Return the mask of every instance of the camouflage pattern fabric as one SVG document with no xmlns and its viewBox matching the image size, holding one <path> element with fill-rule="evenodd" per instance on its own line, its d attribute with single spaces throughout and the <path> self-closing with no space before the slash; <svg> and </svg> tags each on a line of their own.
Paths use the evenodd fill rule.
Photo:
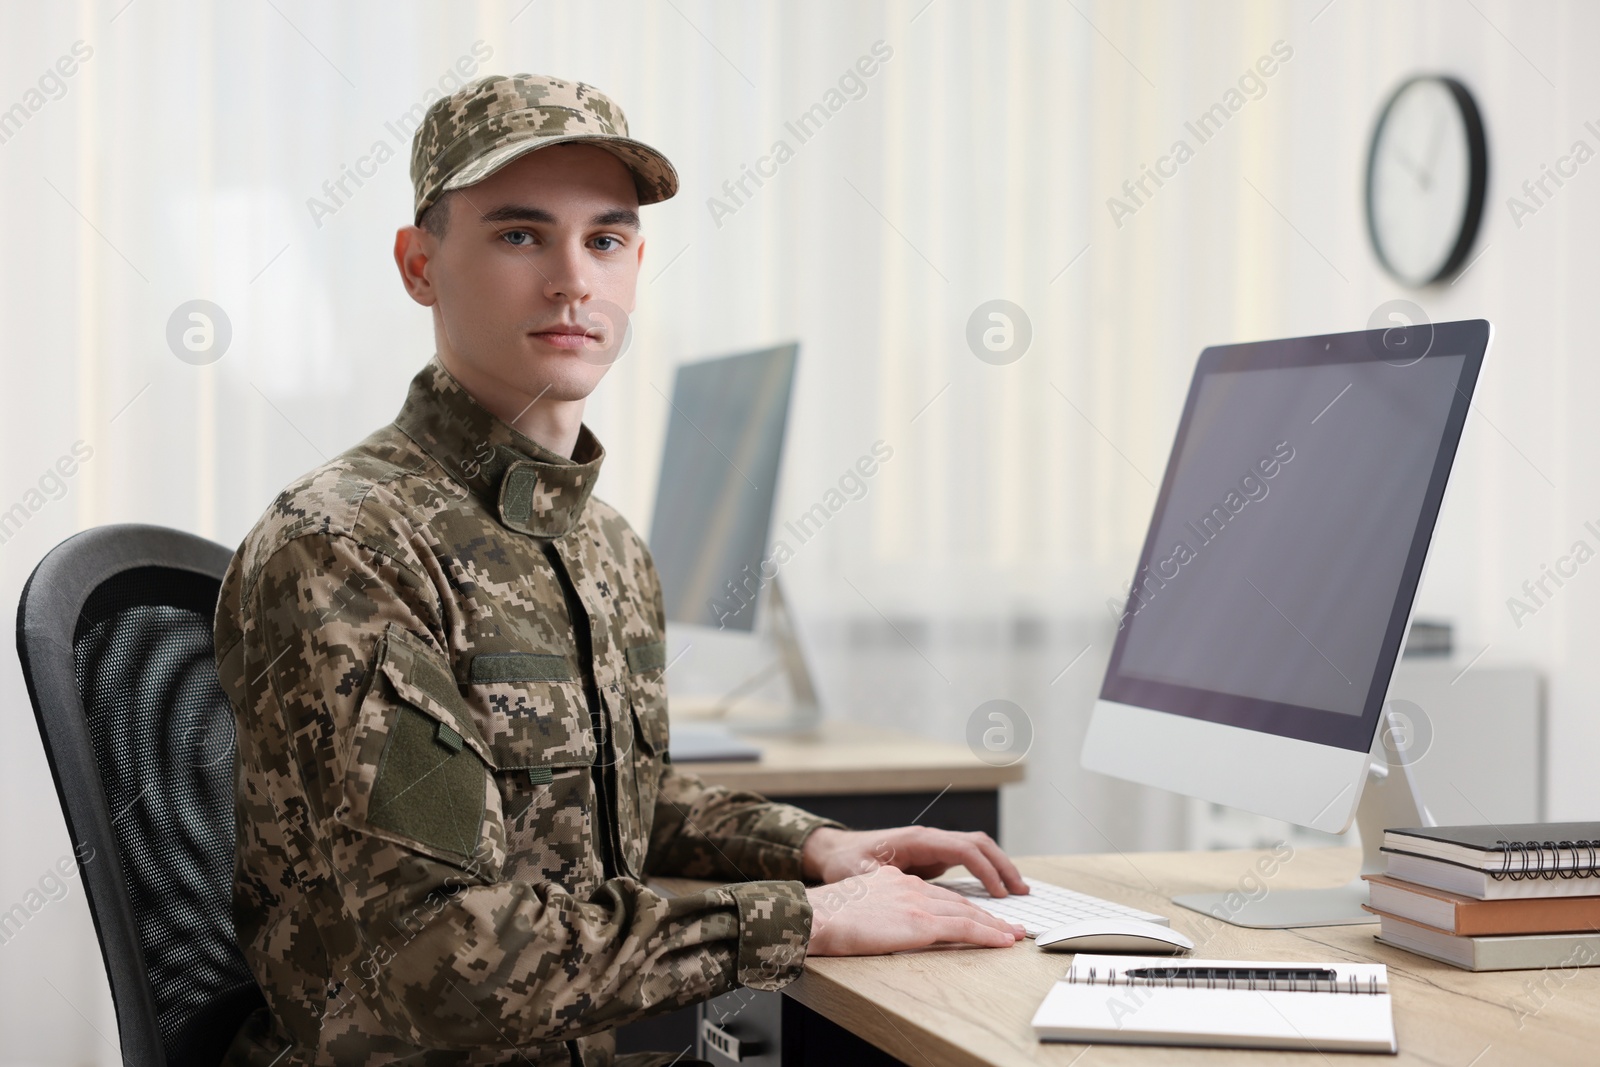
<svg viewBox="0 0 1600 1067">
<path fill-rule="evenodd" d="M 671 198 L 678 190 L 678 177 L 671 163 L 657 150 L 628 136 L 628 123 L 621 108 L 592 85 L 536 75 L 520 74 L 511 76 L 486 76 L 430 106 L 413 138 L 410 174 L 414 188 L 414 223 L 444 192 L 477 183 L 520 156 L 554 143 L 589 142 L 617 156 L 632 171 L 641 206 Z"/>
<path fill-rule="evenodd" d="M 800 879 L 800 848 L 810 830 L 831 822 L 748 793 L 713 787 L 669 764 L 662 595 L 646 545 L 614 510 L 590 495 L 605 452 L 584 427 L 572 460 L 549 452 L 482 408 L 434 358 L 415 377 L 397 421 L 287 487 L 266 511 L 235 554 L 220 593 L 215 632 L 220 681 L 233 706 L 238 735 L 235 930 L 269 1006 L 240 1029 L 228 1062 L 264 1064 L 612 1064 L 615 1026 L 742 987 L 779 989 L 800 973 L 812 916 Z M 644 880 L 660 873 L 733 883 L 673 899 L 652 892 Z"/>
</svg>

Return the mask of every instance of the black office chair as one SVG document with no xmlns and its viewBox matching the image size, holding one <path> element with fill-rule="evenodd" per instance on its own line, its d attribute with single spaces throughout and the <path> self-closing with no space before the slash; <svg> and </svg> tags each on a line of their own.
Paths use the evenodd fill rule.
<svg viewBox="0 0 1600 1067">
<path fill-rule="evenodd" d="M 214 1067 L 244 1018 L 265 1002 L 236 944 L 231 916 L 234 846 L 234 725 L 228 701 L 219 686 L 213 656 L 213 615 L 231 550 L 187 533 L 148 525 L 112 525 L 78 533 L 49 552 L 30 575 L 19 604 L 17 638 L 21 664 L 91 907 L 114 997 L 124 1063 L 133 1067 Z"/>
</svg>

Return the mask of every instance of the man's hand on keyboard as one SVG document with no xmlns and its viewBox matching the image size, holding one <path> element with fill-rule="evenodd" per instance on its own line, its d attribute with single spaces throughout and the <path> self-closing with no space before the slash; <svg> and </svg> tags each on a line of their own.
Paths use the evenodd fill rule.
<svg viewBox="0 0 1600 1067">
<path fill-rule="evenodd" d="M 1003 897 L 1011 893 L 1028 893 L 1028 886 L 1015 866 L 988 834 L 980 832 L 964 833 L 917 826 L 875 831 L 848 831 L 827 827 L 818 828 L 806 838 L 802 851 L 802 873 L 807 879 L 833 883 L 886 866 L 930 880 L 955 866 L 963 866 L 980 881 L 991 896 Z"/>
<path fill-rule="evenodd" d="M 808 955 L 825 956 L 878 955 L 945 942 L 988 947 L 1008 947 L 1024 937 L 1024 927 L 998 919 L 958 894 L 885 864 L 869 872 L 806 890 L 813 909 Z"/>
</svg>

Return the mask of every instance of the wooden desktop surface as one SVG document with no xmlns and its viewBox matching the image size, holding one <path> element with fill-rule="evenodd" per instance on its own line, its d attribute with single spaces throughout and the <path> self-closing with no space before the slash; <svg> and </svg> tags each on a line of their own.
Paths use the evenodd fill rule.
<svg viewBox="0 0 1600 1067">
<path fill-rule="evenodd" d="M 1600 969 L 1471 973 L 1376 943 L 1376 924 L 1259 932 L 1216 922 L 1169 902 L 1172 893 L 1237 889 L 1265 852 L 1204 853 L 1141 853 L 1018 859 L 1029 876 L 1173 917 L 1173 926 L 1196 942 L 1195 957 L 1265 960 L 1379 962 L 1389 967 L 1399 1055 L 1394 1060 L 1373 1055 L 1041 1043 L 1031 1034 L 1030 1019 L 1053 981 L 1066 971 L 1071 955 L 1039 952 L 1029 940 L 1007 949 L 936 949 L 885 957 L 808 959 L 804 974 L 783 992 L 914 1067 L 981 1067 L 985 1065 L 1218 1064 L 1400 1063 L 1480 1067 L 1515 1064 L 1591 1064 L 1600 1062 Z M 1299 849 L 1265 882 L 1269 889 L 1339 885 L 1359 869 L 1359 852 L 1352 849 Z M 1530 997 L 1526 984 L 1544 987 L 1539 1000 Z"/>
<path fill-rule="evenodd" d="M 776 796 L 832 794 L 936 792 L 948 788 L 959 791 L 992 789 L 1024 778 L 1024 766 L 994 767 L 979 760 L 962 744 L 927 739 L 856 723 L 828 720 L 812 735 L 747 735 L 742 738 L 763 750 L 759 762 L 686 762 L 677 765 L 699 775 L 707 782 Z"/>
</svg>

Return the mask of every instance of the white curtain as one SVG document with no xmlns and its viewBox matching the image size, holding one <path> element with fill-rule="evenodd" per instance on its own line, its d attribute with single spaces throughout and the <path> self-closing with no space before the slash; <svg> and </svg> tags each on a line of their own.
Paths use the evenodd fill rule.
<svg viewBox="0 0 1600 1067">
<path fill-rule="evenodd" d="M 168 524 L 234 546 L 282 485 L 394 417 L 409 379 L 431 352 L 430 316 L 404 297 L 389 256 L 394 229 L 409 219 L 409 113 L 463 73 L 535 71 L 592 82 L 623 104 L 635 135 L 665 151 L 683 177 L 678 198 L 643 210 L 648 243 L 632 348 L 591 402 L 590 421 L 611 452 L 599 492 L 647 530 L 675 364 L 798 338 L 802 361 L 777 519 L 797 518 L 880 440 L 894 454 L 785 571 L 830 713 L 960 742 L 973 709 L 997 697 L 1022 706 L 1037 733 L 1026 786 L 1007 791 L 1006 838 L 1017 852 L 1179 847 L 1183 811 L 1173 798 L 1083 775 L 1075 756 L 1111 633 L 1104 605 L 1131 572 L 1196 354 L 1209 343 L 1363 328 L 1380 302 L 1406 294 L 1438 319 L 1488 317 L 1497 329 L 1421 599 L 1424 611 L 1453 618 L 1465 654 L 1538 663 L 1551 678 L 1550 815 L 1592 816 L 1600 676 L 1588 651 L 1600 620 L 1600 570 L 1581 572 L 1519 628 L 1504 603 L 1598 521 L 1595 347 L 1582 323 L 1594 283 L 1600 164 L 1587 164 L 1532 215 L 1513 219 L 1506 198 L 1592 132 L 1600 10 L 1578 3 L 1454 2 L 960 2 L 387 2 L 84 0 L 0 8 L 0 301 L 5 417 L 0 422 L 0 513 L 26 513 L 0 531 L 0 602 L 12 606 L 36 560 L 74 530 L 117 521 Z M 1492 182 L 1478 258 L 1455 286 L 1407 294 L 1380 271 L 1361 210 L 1365 155 L 1377 109 L 1402 78 L 1422 70 L 1454 73 L 1475 92 L 1488 128 Z M 81 888 L 74 880 L 0 947 L 0 1062 L 115 1063 L 115 1024 Z M 0 912 L 25 898 L 69 846 L 13 656 L 0 669 L 12 741 L 0 753 Z M 167 344 L 168 319 L 189 300 L 214 301 L 232 324 L 229 350 L 208 366 L 182 362 Z M 980 361 L 965 340 L 972 312 L 998 298 L 1025 309 L 1032 345 L 1006 366 Z M 1243 102 L 1203 145 L 1184 128 L 1237 87 Z M 1181 137 L 1195 149 L 1172 178 L 1126 193 Z M 1274 48 L 1290 53 L 1258 87 L 1239 79 Z"/>
</svg>

